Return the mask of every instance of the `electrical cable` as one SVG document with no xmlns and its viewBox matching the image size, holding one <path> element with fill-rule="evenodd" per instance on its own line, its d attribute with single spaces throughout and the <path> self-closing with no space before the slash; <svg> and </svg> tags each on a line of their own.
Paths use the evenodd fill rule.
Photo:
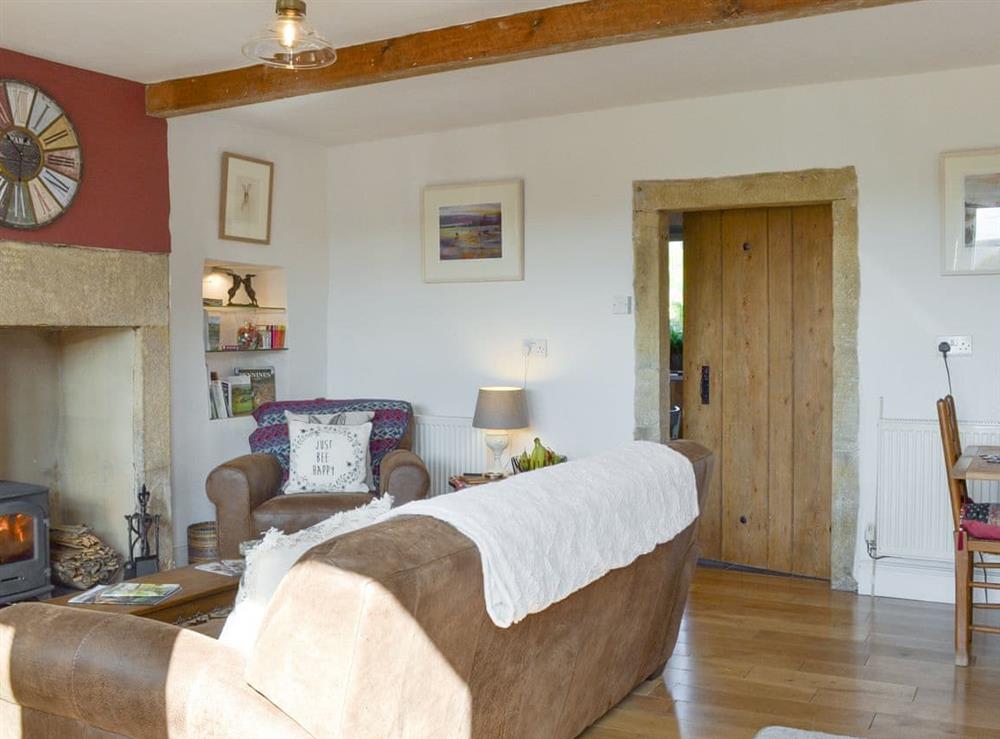
<svg viewBox="0 0 1000 739">
<path fill-rule="evenodd" d="M 951 350 L 951 345 L 945 341 L 941 341 L 938 346 L 938 351 L 941 353 L 946 371 L 947 379 L 949 390 L 949 394 L 954 395 L 952 387 L 952 383 L 948 361 L 948 354 Z"/>
</svg>

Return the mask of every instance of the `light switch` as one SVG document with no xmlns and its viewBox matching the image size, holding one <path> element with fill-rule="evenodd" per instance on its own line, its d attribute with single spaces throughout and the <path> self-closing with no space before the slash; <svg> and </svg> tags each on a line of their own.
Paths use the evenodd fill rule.
<svg viewBox="0 0 1000 739">
<path fill-rule="evenodd" d="M 613 297 L 612 312 L 615 315 L 627 315 L 632 313 L 632 295 L 617 295 Z"/>
</svg>

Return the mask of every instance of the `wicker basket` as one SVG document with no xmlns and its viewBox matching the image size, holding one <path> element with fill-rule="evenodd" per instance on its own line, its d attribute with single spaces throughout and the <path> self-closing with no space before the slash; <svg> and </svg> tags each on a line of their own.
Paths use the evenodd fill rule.
<svg viewBox="0 0 1000 739">
<path fill-rule="evenodd" d="M 208 562 L 219 561 L 217 526 L 215 521 L 208 521 L 189 525 L 187 529 L 188 559 L 190 564 L 199 564 Z"/>
</svg>

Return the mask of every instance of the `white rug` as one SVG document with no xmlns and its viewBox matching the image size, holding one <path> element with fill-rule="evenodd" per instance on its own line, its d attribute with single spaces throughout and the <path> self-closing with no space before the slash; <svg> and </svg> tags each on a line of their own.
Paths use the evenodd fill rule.
<svg viewBox="0 0 1000 739">
<path fill-rule="evenodd" d="M 837 735 L 777 726 L 773 726 L 764 728 L 755 735 L 754 739 L 862 739 L 858 737 L 850 737 L 846 735 Z"/>
</svg>

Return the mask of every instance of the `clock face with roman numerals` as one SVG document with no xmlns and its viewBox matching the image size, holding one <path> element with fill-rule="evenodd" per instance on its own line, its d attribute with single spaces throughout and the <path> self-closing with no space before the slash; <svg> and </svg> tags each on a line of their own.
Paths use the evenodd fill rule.
<svg viewBox="0 0 1000 739">
<path fill-rule="evenodd" d="M 70 119 L 53 99 L 35 86 L 19 80 L 0 79 L 0 225 L 20 229 L 35 229 L 47 225 L 60 216 L 71 204 L 80 186 L 82 171 L 82 154 L 79 140 Z"/>
</svg>

